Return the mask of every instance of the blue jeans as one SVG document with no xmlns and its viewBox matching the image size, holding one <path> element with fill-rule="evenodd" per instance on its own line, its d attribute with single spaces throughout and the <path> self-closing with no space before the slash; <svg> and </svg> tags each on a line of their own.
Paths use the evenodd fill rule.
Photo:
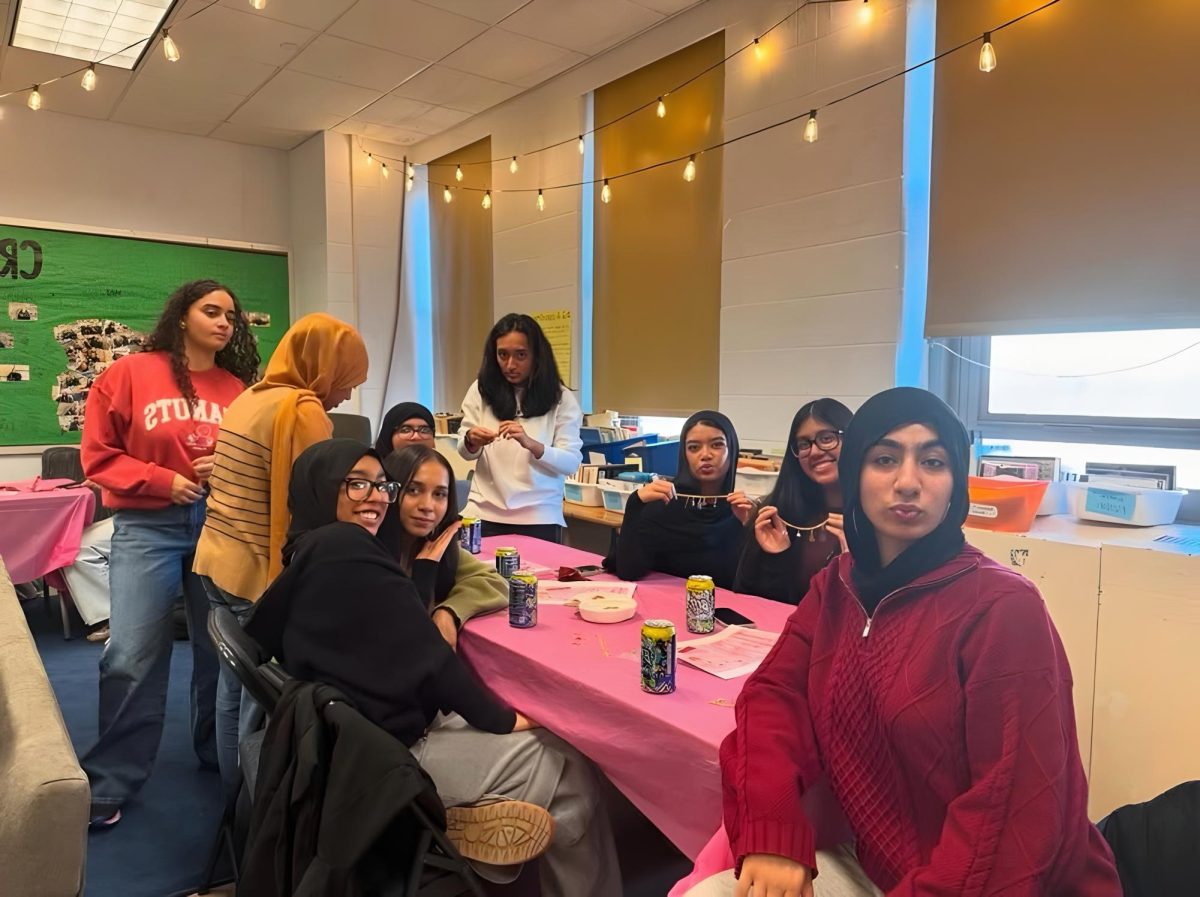
<svg viewBox="0 0 1200 897">
<path fill-rule="evenodd" d="M 265 719 L 265 713 L 242 686 L 234 674 L 222 663 L 220 670 L 216 696 L 216 742 L 218 763 L 226 800 L 231 802 L 236 799 L 242 780 L 239 764 L 239 742 L 260 727 Z M 243 624 L 254 606 L 253 602 L 233 595 L 220 588 L 208 576 L 200 576 L 212 610 L 225 606 L 232 611 L 239 623 Z"/>
<path fill-rule="evenodd" d="M 214 704 L 219 662 L 206 628 L 208 602 L 198 576 L 191 572 L 194 550 L 205 519 L 205 503 L 201 501 L 188 506 L 174 506 L 160 510 L 120 510 L 115 513 L 110 572 L 111 603 L 110 636 L 100 659 L 99 740 L 79 761 L 91 783 L 93 815 L 112 812 L 134 795 L 151 775 L 162 735 L 173 641 L 173 605 L 183 594 L 192 649 L 191 716 L 193 747 L 202 764 L 216 767 L 217 759 L 214 732 Z"/>
</svg>

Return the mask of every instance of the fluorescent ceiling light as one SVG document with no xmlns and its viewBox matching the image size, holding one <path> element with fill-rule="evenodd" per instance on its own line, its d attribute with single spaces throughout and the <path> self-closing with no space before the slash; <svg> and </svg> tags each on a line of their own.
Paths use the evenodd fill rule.
<svg viewBox="0 0 1200 897">
<path fill-rule="evenodd" d="M 14 47 L 39 51 L 118 67 L 132 70 L 145 49 L 147 41 L 157 33 L 174 0 L 21 0 L 11 42 Z"/>
</svg>

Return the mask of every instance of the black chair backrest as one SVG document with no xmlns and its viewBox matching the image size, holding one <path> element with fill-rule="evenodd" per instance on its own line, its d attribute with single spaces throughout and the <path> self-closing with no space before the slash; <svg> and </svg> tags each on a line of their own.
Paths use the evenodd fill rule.
<svg viewBox="0 0 1200 897">
<path fill-rule="evenodd" d="M 46 479 L 70 479 L 75 482 L 82 482 L 86 479 L 81 462 L 80 449 L 75 446 L 55 446 L 44 450 L 41 457 L 41 478 Z M 95 511 L 92 523 L 111 517 L 114 511 L 101 505 L 101 497 L 98 489 L 92 488 L 96 496 Z"/>
<path fill-rule="evenodd" d="M 373 444 L 374 438 L 369 418 L 361 415 L 342 413 L 329 413 L 329 417 L 333 425 L 333 437 L 354 439 L 369 445 Z"/>
<path fill-rule="evenodd" d="M 261 649 L 245 631 L 232 612 L 226 606 L 210 610 L 207 627 L 221 663 L 225 665 L 268 714 L 272 712 L 279 698 L 282 683 L 288 676 L 280 670 L 277 675 L 272 675 L 270 659 L 263 657 Z"/>
</svg>

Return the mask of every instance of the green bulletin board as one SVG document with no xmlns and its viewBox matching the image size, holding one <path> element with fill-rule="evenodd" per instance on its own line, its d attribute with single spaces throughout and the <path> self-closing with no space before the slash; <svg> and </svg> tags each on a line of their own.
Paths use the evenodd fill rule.
<svg viewBox="0 0 1200 897">
<path fill-rule="evenodd" d="M 290 322 L 287 254 L 193 245 L 0 224 L 0 446 L 79 444 L 84 400 L 93 378 L 110 362 L 132 350 L 152 328 L 169 294 L 186 281 L 210 278 L 229 285 L 250 317 L 264 364 Z"/>
</svg>

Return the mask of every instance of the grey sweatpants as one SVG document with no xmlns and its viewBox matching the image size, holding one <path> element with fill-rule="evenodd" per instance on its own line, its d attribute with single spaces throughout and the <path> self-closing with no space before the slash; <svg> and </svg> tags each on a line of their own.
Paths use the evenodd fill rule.
<svg viewBox="0 0 1200 897">
<path fill-rule="evenodd" d="M 517 799 L 545 807 L 554 818 L 555 830 L 550 847 L 540 860 L 540 881 L 543 897 L 622 897 L 621 875 L 607 812 L 599 796 L 595 774 L 588 760 L 560 739 L 544 729 L 498 735 L 476 731 L 457 715 L 439 716 L 424 738 L 410 750 L 433 780 L 446 807 L 469 805 L 490 798 Z M 517 872 L 488 867 L 479 870 L 482 876 L 497 881 L 512 880 Z"/>
<path fill-rule="evenodd" d="M 882 897 L 882 892 L 873 885 L 859 865 L 852 849 L 847 844 L 834 850 L 817 852 L 818 875 L 813 882 L 814 897 Z M 688 890 L 685 897 L 734 897 L 736 885 L 733 870 L 728 870 L 708 878 Z M 750 897 L 760 897 L 752 891 Z"/>
</svg>

